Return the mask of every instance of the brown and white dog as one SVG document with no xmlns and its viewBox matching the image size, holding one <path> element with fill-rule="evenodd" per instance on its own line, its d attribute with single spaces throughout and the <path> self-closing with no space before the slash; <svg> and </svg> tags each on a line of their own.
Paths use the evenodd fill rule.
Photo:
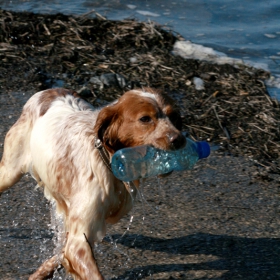
<svg viewBox="0 0 280 280">
<path fill-rule="evenodd" d="M 24 107 L 21 116 L 8 132 L 5 139 L 3 156 L 0 165 L 0 194 L 20 180 L 23 175 L 28 172 L 35 178 L 39 186 L 43 186 L 45 195 L 48 199 L 56 202 L 56 208 L 58 212 L 63 214 L 66 235 L 65 246 L 61 253 L 44 262 L 41 266 L 29 279 L 43 279 L 52 274 L 60 263 L 77 279 L 103 279 L 95 261 L 92 250 L 94 242 L 104 238 L 106 222 L 115 223 L 131 209 L 136 190 L 132 194 L 127 184 L 120 181 L 112 174 L 109 163 L 112 156 L 116 151 L 122 148 L 148 144 L 166 150 L 182 148 L 185 144 L 185 138 L 180 132 L 182 124 L 179 112 L 173 101 L 165 93 L 148 88 L 128 91 L 122 97 L 105 107 L 97 109 L 78 97 L 74 92 L 64 89 L 52 89 L 39 92 L 32 96 Z M 139 187 L 139 182 L 135 181 L 134 186 Z"/>
</svg>

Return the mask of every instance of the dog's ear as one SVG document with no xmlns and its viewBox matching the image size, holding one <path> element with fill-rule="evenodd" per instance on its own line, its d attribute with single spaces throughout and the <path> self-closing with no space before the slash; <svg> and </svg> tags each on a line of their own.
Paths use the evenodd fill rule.
<svg viewBox="0 0 280 280">
<path fill-rule="evenodd" d="M 99 113 L 95 124 L 94 131 L 95 134 L 99 140 L 103 143 L 104 141 L 104 136 L 106 131 L 111 123 L 115 117 L 116 113 L 116 110 L 114 110 L 110 107 L 104 107 Z"/>
<path fill-rule="evenodd" d="M 163 105 L 166 109 L 166 113 L 172 124 L 180 131 L 182 130 L 183 122 L 180 112 L 180 108 L 179 107 L 176 103 L 174 99 L 168 94 L 165 92 L 161 90 L 156 90 L 157 94 L 161 97 L 161 101 Z"/>
<path fill-rule="evenodd" d="M 119 124 L 120 120 L 119 121 L 117 106 L 115 105 L 111 105 L 113 106 L 108 106 L 103 108 L 99 113 L 96 122 L 94 129 L 95 134 L 109 153 L 113 154 L 118 148 L 117 147 L 118 143 L 116 143 L 118 137 L 117 133 L 118 129 L 117 128 Z"/>
<path fill-rule="evenodd" d="M 182 130 L 183 123 L 182 118 L 180 114 L 179 110 L 173 110 L 175 111 L 171 112 L 168 116 L 173 125 L 180 131 Z"/>
</svg>

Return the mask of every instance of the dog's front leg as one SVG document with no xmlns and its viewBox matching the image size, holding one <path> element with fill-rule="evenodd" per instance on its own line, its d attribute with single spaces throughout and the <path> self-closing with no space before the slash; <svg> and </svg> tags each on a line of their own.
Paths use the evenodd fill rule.
<svg viewBox="0 0 280 280">
<path fill-rule="evenodd" d="M 64 258 L 62 264 L 71 274 L 75 276 L 75 280 L 102 280 L 104 279 L 99 270 L 94 258 L 92 245 L 87 238 L 86 234 L 72 236 L 69 232 L 67 241 L 64 252 Z"/>
</svg>

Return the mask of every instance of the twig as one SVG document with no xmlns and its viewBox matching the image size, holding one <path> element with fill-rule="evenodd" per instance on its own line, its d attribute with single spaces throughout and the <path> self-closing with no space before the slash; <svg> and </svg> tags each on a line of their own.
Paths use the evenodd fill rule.
<svg viewBox="0 0 280 280">
<path fill-rule="evenodd" d="M 271 133 L 266 131 L 263 129 L 252 123 L 247 123 L 250 125 L 256 128 L 265 133 L 270 135 L 275 136 L 275 135 Z"/>
<path fill-rule="evenodd" d="M 221 129 L 223 130 L 223 127 L 220 121 L 218 114 L 217 114 L 215 106 L 213 106 L 213 109 L 216 117 L 218 121 L 218 123 Z"/>
<path fill-rule="evenodd" d="M 43 26 L 48 36 L 49 35 L 50 37 L 51 34 L 49 30 L 45 24 L 43 24 Z"/>
<path fill-rule="evenodd" d="M 273 103 L 270 97 L 266 94 L 264 94 L 264 95 L 270 104 L 271 105 L 273 105 Z"/>
<path fill-rule="evenodd" d="M 96 12 L 97 13 L 95 13 L 98 18 L 104 20 L 106 20 L 106 18 L 101 15 L 100 14 Z"/>
<path fill-rule="evenodd" d="M 203 105 L 209 101 L 212 97 L 216 97 L 216 96 L 219 92 L 220 91 L 216 91 L 208 97 L 202 104 Z"/>
<path fill-rule="evenodd" d="M 212 133 L 207 132 L 201 129 L 197 128 L 193 126 L 187 125 L 186 124 L 184 125 L 190 128 L 195 130 L 200 131 L 206 134 L 211 135 Z"/>
<path fill-rule="evenodd" d="M 269 142 L 275 145 L 280 148 L 280 145 L 269 139 L 268 142 Z"/>
</svg>

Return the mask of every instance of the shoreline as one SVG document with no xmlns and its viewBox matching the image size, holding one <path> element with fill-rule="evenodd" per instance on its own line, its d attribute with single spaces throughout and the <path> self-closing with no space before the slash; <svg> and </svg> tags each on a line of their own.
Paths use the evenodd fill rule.
<svg viewBox="0 0 280 280">
<path fill-rule="evenodd" d="M 159 87 L 165 89 L 179 103 L 184 121 L 184 126 L 196 140 L 206 140 L 216 145 L 220 145 L 222 150 L 233 155 L 246 155 L 273 172 L 279 172 L 280 160 L 279 144 L 280 140 L 279 123 L 280 115 L 279 102 L 269 96 L 264 81 L 270 75 L 266 71 L 242 65 L 216 64 L 194 59 L 184 59 L 171 53 L 175 42 L 182 39 L 179 35 L 175 36 L 171 31 L 164 30 L 159 26 L 151 22 L 138 22 L 133 20 L 109 21 L 99 15 L 94 18 L 68 16 L 60 14 L 54 15 L 44 15 L 29 13 L 16 13 L 0 10 L 0 19 L 4 26 L 0 41 L 0 55 L 1 63 L 0 70 L 1 92 L 31 91 L 35 92 L 52 87 L 64 87 L 76 90 L 95 106 L 103 105 L 119 96 L 126 90 L 132 87 L 142 86 Z M 203 84 L 203 89 L 199 91 L 194 81 L 198 78 Z"/>
</svg>

